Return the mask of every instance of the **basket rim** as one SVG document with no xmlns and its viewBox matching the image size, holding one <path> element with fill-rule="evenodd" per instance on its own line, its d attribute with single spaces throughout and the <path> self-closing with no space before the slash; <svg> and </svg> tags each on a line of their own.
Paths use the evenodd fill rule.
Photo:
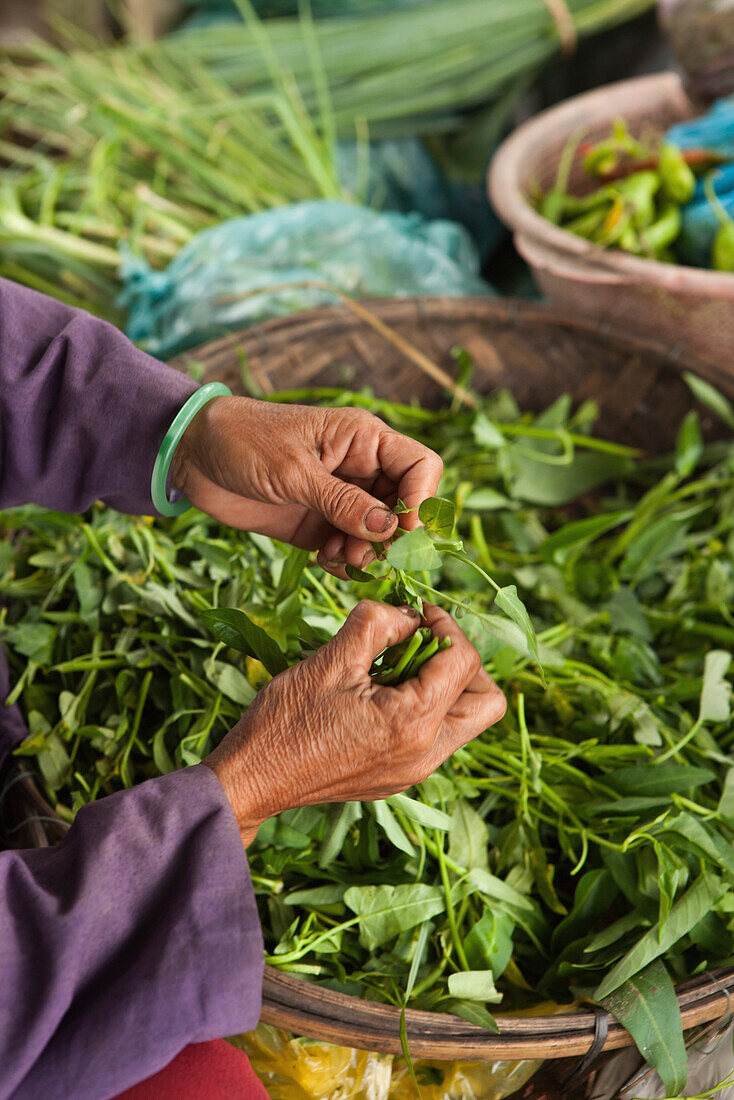
<svg viewBox="0 0 734 1100">
<path fill-rule="evenodd" d="M 621 95 L 626 102 L 653 97 L 669 99 L 689 115 L 695 110 L 677 73 L 669 71 L 615 82 L 571 98 L 536 115 L 518 127 L 500 146 L 492 159 L 487 176 L 487 189 L 490 200 L 502 220 L 530 253 L 534 247 L 552 254 L 555 260 L 561 257 L 607 278 L 649 283 L 677 293 L 704 294 L 709 298 L 734 298 L 734 274 L 670 263 L 635 256 L 620 250 L 609 250 L 589 242 L 550 222 L 533 208 L 521 183 L 530 150 L 545 147 L 550 127 L 564 130 L 569 134 L 591 117 L 593 121 L 603 114 L 611 121 L 615 113 L 614 105 Z"/>
<path fill-rule="evenodd" d="M 450 1060 L 517 1060 L 525 1058 L 555 1059 L 586 1055 L 595 1043 L 597 1032 L 597 1014 L 581 1005 L 554 1014 L 532 1015 L 497 1014 L 498 1033 L 492 1033 L 449 1014 L 406 1008 L 405 1017 L 408 1042 L 413 1056 Z M 400 1031 L 401 1008 L 330 990 L 266 964 L 263 979 L 261 1021 L 316 1040 L 390 1054 L 402 1054 Z M 727 1022 L 734 1012 L 734 967 L 717 969 L 675 986 L 684 1031 L 725 1018 Z M 68 831 L 69 823 L 57 816 L 39 788 L 35 776 L 23 758 L 14 757 L 8 764 L 18 772 L 17 785 L 43 814 L 56 822 L 59 828 Z M 608 1033 L 598 1053 L 634 1046 L 630 1033 L 608 1013 Z"/>
<path fill-rule="evenodd" d="M 453 1060 L 514 1060 L 526 1058 L 550 1059 L 585 1055 L 593 1045 L 596 1034 L 596 1015 L 582 1007 L 548 1015 L 498 1015 L 499 1034 L 494 1034 L 451 1015 L 406 1009 L 406 1027 L 411 1052 L 416 1056 Z M 400 1008 L 332 991 L 271 966 L 264 967 L 262 1020 L 317 1040 L 386 1053 L 401 1054 Z M 365 299 L 365 303 L 389 323 L 418 317 L 428 322 L 453 314 L 459 319 L 493 318 L 510 324 L 553 325 L 598 337 L 632 352 L 643 352 L 667 361 L 671 369 L 687 369 L 710 378 L 718 370 L 710 363 L 654 337 L 645 337 L 539 302 L 509 298 L 476 296 L 456 298 Z M 233 345 L 265 348 L 269 340 L 296 332 L 312 337 L 337 328 L 360 328 L 366 323 L 342 305 L 325 307 L 263 322 L 205 343 L 178 356 L 171 364 L 183 370 L 189 358 L 214 365 L 232 352 Z M 717 970 L 675 987 L 685 1030 L 730 1016 L 734 1005 L 734 967 Z M 26 762 L 16 756 L 9 765 L 24 773 L 17 784 L 64 829 L 68 828 L 47 803 Z M 602 1048 L 606 1051 L 633 1046 L 632 1036 L 610 1016 L 607 1036 Z M 724 375 L 717 379 L 724 389 L 732 391 L 732 377 Z"/>
<path fill-rule="evenodd" d="M 483 316 L 515 326 L 536 325 L 553 325 L 607 341 L 630 352 L 656 356 L 678 372 L 683 370 L 702 376 L 734 397 L 734 381 L 731 373 L 722 366 L 700 356 L 677 341 L 670 343 L 656 336 L 629 331 L 617 323 L 597 320 L 543 301 L 496 295 L 472 295 L 468 296 L 408 296 L 400 298 L 371 297 L 359 301 L 391 325 L 407 320 L 432 322 L 449 318 L 461 308 L 460 320 L 475 319 Z M 345 305 L 334 304 L 258 322 L 197 345 L 178 354 L 168 365 L 185 372 L 190 361 L 208 366 L 235 348 L 247 346 L 247 350 L 265 355 L 270 340 L 297 333 L 312 336 L 337 329 L 360 329 L 365 323 Z"/>
</svg>

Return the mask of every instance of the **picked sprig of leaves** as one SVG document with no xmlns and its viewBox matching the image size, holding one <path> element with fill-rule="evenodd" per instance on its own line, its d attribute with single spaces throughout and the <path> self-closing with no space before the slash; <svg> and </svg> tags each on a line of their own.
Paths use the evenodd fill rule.
<svg viewBox="0 0 734 1100">
<path fill-rule="evenodd" d="M 201 759 L 241 715 L 261 684 L 333 635 L 358 599 L 430 598 L 454 610 L 510 702 L 504 720 L 458 752 L 417 789 L 381 802 L 307 807 L 286 812 L 264 824 L 248 853 L 271 965 L 358 996 L 456 1014 L 493 1029 L 492 1010 L 590 996 L 618 1015 L 674 1094 L 686 1078 L 683 1033 L 673 984 L 734 960 L 734 725 L 731 712 L 734 584 L 734 446 L 730 439 L 706 445 L 695 412 L 682 421 L 674 454 L 649 459 L 593 435 L 597 408 L 563 399 L 536 416 L 522 411 L 507 392 L 482 400 L 478 411 L 457 407 L 431 411 L 339 389 L 282 394 L 279 399 L 364 406 L 441 453 L 445 466 L 441 498 L 422 515 L 425 528 L 399 536 L 365 577 L 342 582 L 313 568 L 308 553 L 226 529 L 196 511 L 156 524 L 99 507 L 83 518 L 26 508 L 1 516 L 0 567 L 1 627 L 20 702 L 32 733 L 19 752 L 36 760 L 47 795 L 63 818 L 99 796 Z M 731 403 L 699 380 L 690 380 L 697 399 L 734 430 Z M 530 636 L 520 614 L 508 618 L 498 595 L 514 585 L 536 628 Z M 401 658 L 390 655 L 385 674 L 394 674 Z"/>
<path fill-rule="evenodd" d="M 526 608 L 518 596 L 515 584 L 501 587 L 465 552 L 462 540 L 455 536 L 456 502 L 443 497 L 432 497 L 423 501 L 417 510 L 422 526 L 409 531 L 399 529 L 386 552 L 382 544 L 374 544 L 379 565 L 384 559 L 388 569 L 380 575 L 392 582 L 392 592 L 385 598 L 422 610 L 423 597 L 428 597 L 449 604 L 460 617 L 469 610 L 481 622 L 485 612 L 461 599 L 438 591 L 427 578 L 444 567 L 443 555 L 450 555 L 478 574 L 494 591 L 494 604 L 521 628 L 528 649 L 540 666 L 540 659 L 534 627 Z M 442 649 L 450 646 L 450 639 L 436 639 L 428 629 L 422 628 L 404 642 L 392 648 L 379 658 L 372 671 L 383 684 L 399 683 L 414 676 L 426 661 Z M 346 574 L 356 583 L 371 583 L 376 579 L 372 573 L 347 565 Z M 399 515 L 411 511 L 399 498 L 393 512 Z"/>
</svg>

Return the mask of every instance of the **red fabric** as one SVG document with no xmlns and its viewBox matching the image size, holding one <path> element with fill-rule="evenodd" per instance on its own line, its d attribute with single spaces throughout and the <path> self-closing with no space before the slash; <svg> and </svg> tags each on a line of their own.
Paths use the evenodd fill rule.
<svg viewBox="0 0 734 1100">
<path fill-rule="evenodd" d="M 189 1045 L 166 1067 L 151 1077 L 120 1094 L 117 1100 L 269 1100 L 268 1093 L 253 1071 L 247 1056 L 243 1052 L 223 1040 Z"/>
</svg>

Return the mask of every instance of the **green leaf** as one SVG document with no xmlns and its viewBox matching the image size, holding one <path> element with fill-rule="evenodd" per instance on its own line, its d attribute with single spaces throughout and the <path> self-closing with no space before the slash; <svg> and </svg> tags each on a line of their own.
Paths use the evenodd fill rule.
<svg viewBox="0 0 734 1100">
<path fill-rule="evenodd" d="M 731 716 L 732 685 L 726 678 L 731 662 L 731 653 L 719 650 L 711 650 L 706 654 L 700 704 L 699 718 L 701 722 L 723 723 L 728 722 Z"/>
<path fill-rule="evenodd" d="M 358 802 L 353 801 L 344 803 L 335 803 L 330 808 L 328 828 L 319 854 L 318 865 L 322 868 L 330 866 L 340 853 L 348 832 L 362 817 L 362 805 Z"/>
<path fill-rule="evenodd" d="M 669 762 L 658 764 L 651 761 L 648 765 L 633 766 L 606 773 L 603 778 L 603 783 L 622 795 L 632 795 L 640 797 L 657 797 L 686 792 L 711 782 L 715 779 L 715 774 L 710 769 L 688 765 L 680 765 Z"/>
<path fill-rule="evenodd" d="M 576 884 L 571 911 L 555 928 L 552 940 L 553 951 L 558 952 L 575 940 L 588 934 L 589 929 L 602 917 L 606 917 L 618 894 L 618 890 L 607 868 L 600 868 L 585 873 Z"/>
<path fill-rule="evenodd" d="M 663 929 L 656 925 L 645 934 L 610 971 L 597 988 L 595 996 L 597 1000 L 602 1000 L 644 969 L 649 963 L 663 955 L 686 935 L 710 909 L 715 906 L 728 889 L 716 878 L 704 873 L 673 906 Z"/>
<path fill-rule="evenodd" d="M 288 666 L 285 656 L 275 642 L 241 610 L 228 608 L 213 608 L 200 612 L 202 620 L 218 640 L 239 651 L 262 662 L 269 673 L 274 676 L 285 670 Z"/>
<path fill-rule="evenodd" d="M 684 418 L 678 433 L 675 452 L 675 469 L 681 478 L 687 478 L 693 473 L 703 453 L 703 441 L 698 413 L 692 409 Z"/>
<path fill-rule="evenodd" d="M 481 869 L 488 871 L 489 840 L 488 830 L 484 821 L 467 801 L 462 799 L 456 802 L 451 813 L 451 827 L 448 854 L 451 860 L 468 870 Z"/>
<path fill-rule="evenodd" d="M 632 470 L 632 461 L 627 457 L 602 453 L 577 452 L 569 465 L 551 465 L 529 457 L 515 453 L 510 449 L 510 466 L 511 470 L 509 490 L 514 498 L 538 505 L 557 506 L 569 503 L 607 482 L 623 477 Z"/>
<path fill-rule="evenodd" d="M 523 602 L 518 598 L 516 585 L 510 585 L 502 588 L 498 591 L 495 600 L 495 605 L 522 629 L 529 651 L 539 666 L 541 662 L 537 639 L 532 622 Z"/>
<path fill-rule="evenodd" d="M 242 672 L 226 662 L 214 661 L 206 663 L 207 678 L 220 691 L 230 699 L 239 705 L 245 707 L 250 706 L 256 695 L 256 690 L 249 682 Z"/>
<path fill-rule="evenodd" d="M 440 887 L 419 883 L 404 885 L 352 886 L 345 892 L 344 903 L 360 917 L 360 941 L 365 948 L 373 950 L 405 931 L 444 911 L 445 899 L 443 891 Z"/>
<path fill-rule="evenodd" d="M 499 1003 L 502 999 L 502 995 L 496 991 L 492 970 L 482 970 L 478 971 L 465 971 L 451 974 L 448 979 L 448 990 L 451 996 L 471 1001 Z"/>
<path fill-rule="evenodd" d="M 448 832 L 452 827 L 452 818 L 441 810 L 401 793 L 391 796 L 385 800 L 389 805 L 398 810 L 407 818 L 427 828 L 432 828 Z"/>
<path fill-rule="evenodd" d="M 613 944 L 633 930 L 643 924 L 643 919 L 637 911 L 632 911 L 611 924 L 594 936 L 584 949 L 584 953 L 594 953 L 600 951 Z"/>
<path fill-rule="evenodd" d="M 506 904 L 512 908 L 527 911 L 535 910 L 534 902 L 503 880 L 492 874 L 480 868 L 476 868 L 469 872 L 468 880 L 481 893 L 489 898 Z"/>
<path fill-rule="evenodd" d="M 464 947 L 467 959 L 472 968 L 478 970 L 490 969 L 495 981 L 501 976 L 512 956 L 513 944 L 513 934 L 515 923 L 507 913 L 486 909 L 480 920 L 472 925 L 464 940 Z M 456 996 L 465 996 L 457 992 Z"/>
<path fill-rule="evenodd" d="M 734 429 L 734 408 L 725 396 L 707 381 L 689 372 L 684 372 L 683 377 L 697 400 L 713 412 L 729 427 Z"/>
<path fill-rule="evenodd" d="M 687 526 L 685 520 L 674 516 L 665 516 L 647 525 L 630 543 L 620 566 L 620 576 L 636 584 L 655 573 L 659 565 L 683 553 L 686 547 Z"/>
<path fill-rule="evenodd" d="M 298 548 L 292 548 L 284 561 L 274 599 L 276 604 L 296 590 L 300 584 L 303 572 L 310 558 L 310 551 Z"/>
<path fill-rule="evenodd" d="M 257 834 L 256 843 L 257 847 L 274 847 L 278 849 L 285 849 L 304 850 L 311 847 L 311 840 L 306 834 L 290 825 L 280 815 L 276 817 L 267 819 L 260 827 Z"/>
<path fill-rule="evenodd" d="M 472 490 L 463 502 L 463 506 L 466 510 L 477 511 L 493 511 L 516 508 L 517 504 L 504 494 L 492 488 L 484 487 Z"/>
<path fill-rule="evenodd" d="M 455 524 L 456 507 L 453 501 L 446 498 L 432 497 L 423 501 L 420 505 L 418 513 L 420 521 L 424 524 L 427 530 L 434 533 L 440 538 L 449 539 L 453 532 Z"/>
<path fill-rule="evenodd" d="M 395 539 L 387 552 L 387 560 L 390 565 L 399 570 L 413 573 L 418 572 L 435 570 L 441 568 L 442 560 L 435 548 L 431 537 L 424 528 L 418 528 Z"/>
<path fill-rule="evenodd" d="M 686 1084 L 688 1068 L 681 1015 L 673 983 L 662 961 L 656 960 L 601 1001 L 603 1005 L 631 1034 L 644 1060 L 660 1074 L 668 1096 L 678 1096 Z"/>
<path fill-rule="evenodd" d="M 473 644 L 481 649 L 481 636 L 489 633 L 500 645 L 491 653 L 492 657 L 500 647 L 507 647 L 529 659 L 533 659 L 533 655 L 528 643 L 525 631 L 515 623 L 500 615 L 488 614 L 477 615 L 469 611 L 462 625 L 468 634 L 471 630 Z M 563 654 L 557 650 L 541 643 L 538 647 L 543 667 L 562 668 L 565 662 Z"/>
<path fill-rule="evenodd" d="M 369 573 L 347 563 L 345 566 L 345 570 L 348 577 L 354 581 L 359 583 L 374 582 L 376 578 Z"/>
<path fill-rule="evenodd" d="M 622 586 L 616 591 L 604 605 L 604 609 L 609 612 L 611 625 L 614 632 L 624 632 L 629 633 L 647 642 L 652 641 L 652 633 L 649 626 L 642 606 L 634 593 L 630 588 Z"/>
<path fill-rule="evenodd" d="M 628 510 L 594 516 L 567 524 L 548 537 L 539 548 L 539 554 L 545 561 L 563 564 L 575 553 L 579 552 L 586 546 L 602 535 L 628 520 L 634 514 Z"/>
<path fill-rule="evenodd" d="M 723 816 L 728 817 L 734 820 L 734 766 L 727 770 L 726 776 L 717 809 L 717 812 Z"/>
<path fill-rule="evenodd" d="M 17 653 L 21 654 L 38 665 L 47 666 L 53 663 L 53 647 L 57 632 L 57 628 L 44 623 L 27 621 L 2 630 L 2 637 Z"/>
<path fill-rule="evenodd" d="M 496 450 L 506 446 L 506 439 L 500 430 L 489 418 L 485 413 L 479 412 L 475 418 L 472 428 L 472 434 L 475 442 L 481 447 L 491 450 Z"/>
<path fill-rule="evenodd" d="M 305 905 L 317 908 L 336 904 L 342 902 L 347 888 L 344 884 L 331 883 L 321 886 L 293 891 L 282 900 L 286 906 L 296 906 Z"/>
<path fill-rule="evenodd" d="M 385 801 L 381 800 L 367 804 L 388 839 L 394 847 L 410 856 L 415 855 L 415 849 L 406 835 L 402 827 Z"/>
<path fill-rule="evenodd" d="M 468 1001 L 464 1002 L 455 1001 L 448 1006 L 449 1010 L 452 1014 L 495 1034 L 499 1032 L 499 1028 L 494 1018 L 485 1007 L 479 1004 Z"/>
</svg>

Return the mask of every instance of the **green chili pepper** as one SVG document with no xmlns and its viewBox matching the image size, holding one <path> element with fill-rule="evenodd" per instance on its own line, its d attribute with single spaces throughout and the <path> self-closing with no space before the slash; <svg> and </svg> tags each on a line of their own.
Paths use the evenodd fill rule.
<svg viewBox="0 0 734 1100">
<path fill-rule="evenodd" d="M 606 246 L 614 245 L 632 224 L 632 214 L 621 197 L 617 197 L 594 238 L 595 243 Z"/>
<path fill-rule="evenodd" d="M 622 249 L 633 254 L 638 254 L 642 251 L 638 235 L 633 226 L 629 225 L 620 236 L 618 242 L 618 246 Z"/>
<path fill-rule="evenodd" d="M 688 203 L 694 194 L 696 183 L 696 178 L 678 146 L 670 142 L 664 142 L 660 150 L 658 163 L 660 176 L 663 188 L 669 199 L 681 205 Z"/>
<path fill-rule="evenodd" d="M 581 130 L 576 130 L 570 137 L 566 143 L 560 159 L 554 186 L 547 193 L 541 201 L 540 212 L 545 218 L 555 224 L 560 224 L 563 216 L 565 204 L 568 197 L 566 193 L 571 169 L 576 151 L 583 135 Z"/>
<path fill-rule="evenodd" d="M 617 166 L 621 156 L 636 158 L 644 156 L 645 150 L 641 143 L 632 137 L 624 119 L 618 118 L 615 122 L 610 137 L 597 143 L 584 159 L 584 169 L 588 174 L 602 176 L 614 170 Z"/>
<path fill-rule="evenodd" d="M 637 229 L 641 229 L 651 224 L 655 219 L 655 197 L 660 187 L 660 176 L 654 170 L 643 170 L 618 181 L 614 186 L 615 191 L 631 209 L 633 223 Z"/>
<path fill-rule="evenodd" d="M 714 175 L 711 171 L 704 180 L 704 188 L 707 199 L 719 222 L 719 226 L 713 240 L 711 256 L 711 263 L 714 270 L 729 272 L 734 272 L 734 221 L 726 211 L 716 193 L 715 188 Z"/>
<path fill-rule="evenodd" d="M 609 209 L 605 203 L 604 205 L 566 223 L 563 228 L 570 232 L 587 240 L 591 239 L 594 233 L 600 228 L 606 217 Z"/>
<path fill-rule="evenodd" d="M 668 203 L 664 207 L 658 219 L 640 234 L 640 242 L 643 253 L 656 259 L 659 254 L 676 240 L 680 232 L 682 222 L 680 208 L 673 203 Z"/>
<path fill-rule="evenodd" d="M 590 194 L 582 197 L 565 196 L 564 207 L 566 214 L 580 215 L 594 211 L 602 204 L 614 203 L 621 197 L 630 208 L 635 226 L 639 228 L 651 223 L 655 217 L 655 196 L 660 187 L 660 177 L 654 170 L 642 170 L 611 184 L 606 184 Z"/>
<path fill-rule="evenodd" d="M 715 271 L 734 272 L 734 221 L 730 220 L 725 224 L 720 225 L 715 235 L 712 247 L 711 262 Z"/>
</svg>

